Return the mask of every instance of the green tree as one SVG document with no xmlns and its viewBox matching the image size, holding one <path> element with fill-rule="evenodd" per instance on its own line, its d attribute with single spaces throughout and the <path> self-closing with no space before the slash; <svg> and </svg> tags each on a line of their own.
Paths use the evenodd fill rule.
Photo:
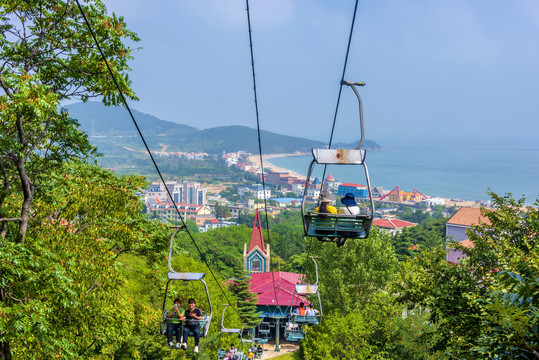
<svg viewBox="0 0 539 360">
<path fill-rule="evenodd" d="M 437 220 L 432 220 L 416 226 L 411 227 L 407 227 L 400 233 L 394 235 L 392 239 L 400 260 L 404 260 L 408 257 L 425 250 L 429 250 L 444 244 L 446 239 L 445 230 L 446 219 L 439 219 Z"/>
<path fill-rule="evenodd" d="M 0 83 L 3 93 L 0 97 L 0 169 L 2 173 L 3 187 L 0 193 L 0 215 L 3 224 L 2 237 L 7 237 L 7 224 L 12 221 L 18 223 L 17 239 L 22 242 L 29 226 L 29 218 L 36 188 L 40 187 L 48 172 L 66 160 L 91 156 L 95 150 L 88 142 L 85 134 L 78 129 L 77 122 L 69 117 L 68 113 L 58 110 L 61 101 L 79 99 L 85 101 L 93 97 L 101 97 L 106 104 L 120 104 L 120 95 L 116 90 L 105 65 L 96 51 L 94 42 L 74 1 L 47 0 L 43 1 L 31 0 L 25 2 L 5 1 L 0 4 L 0 48 L 1 69 Z M 107 16 L 104 4 L 99 0 L 94 0 L 84 7 L 90 21 L 119 81 L 119 85 L 126 96 L 134 98 L 127 75 L 127 62 L 131 57 L 132 49 L 122 44 L 122 39 L 138 40 L 135 34 L 127 29 L 122 17 Z M 5 198 L 14 192 L 21 194 L 20 204 L 16 207 L 18 214 L 6 210 L 4 204 Z"/>
<path fill-rule="evenodd" d="M 129 334 L 135 326 L 135 310 L 123 290 L 123 280 L 118 271 L 118 258 L 123 254 L 135 254 L 142 255 L 151 262 L 157 259 L 157 253 L 166 248 L 164 227 L 158 222 L 148 221 L 140 211 L 142 205 L 136 193 L 146 184 L 142 179 L 134 177 L 117 177 L 112 172 L 82 163 L 69 163 L 51 174 L 46 186 L 54 191 L 40 196 L 34 204 L 32 225 L 26 235 L 27 243 L 7 241 L 0 251 L 0 271 L 2 278 L 3 297 L 0 309 L 3 315 L 0 322 L 1 340 L 4 345 L 2 356 L 8 360 L 12 354 L 18 358 L 86 358 L 112 354 L 119 345 L 128 340 Z"/>
<path fill-rule="evenodd" d="M 385 291 L 392 280 L 398 274 L 398 263 L 389 235 L 381 232 L 377 229 L 372 229 L 368 239 L 350 239 L 345 246 L 339 249 L 332 244 L 315 241 L 311 247 L 311 252 L 318 257 L 317 261 L 319 266 L 320 291 L 324 299 L 324 311 L 339 311 L 343 316 L 356 311 L 370 301 L 371 297 L 378 292 Z M 309 263 L 307 270 L 308 275 L 314 271 Z"/>
<path fill-rule="evenodd" d="M 430 251 L 426 251 L 405 263 L 399 278 L 392 290 L 397 296 L 398 301 L 405 305 L 411 310 L 419 307 L 429 312 L 429 321 L 437 326 L 437 330 L 431 337 L 434 342 L 432 350 L 451 352 L 455 357 L 469 355 L 473 346 L 481 331 L 477 320 L 482 311 L 482 306 L 472 300 L 475 296 L 484 294 L 487 289 L 478 286 L 480 277 L 465 266 L 457 266 L 446 261 L 446 252 L 441 246 Z"/>
<path fill-rule="evenodd" d="M 0 169 L 2 176 L 2 187 L 0 191 L 1 257 L 14 260 L 3 262 L 0 301 L 4 315 L 0 332 L 0 358 L 11 359 L 12 339 L 15 351 L 24 352 L 26 340 L 40 349 L 43 357 L 67 354 L 78 357 L 90 352 L 117 334 L 118 327 L 112 326 L 108 333 L 106 324 L 115 317 L 111 312 L 112 299 L 101 296 L 105 284 L 110 284 L 110 294 L 118 287 L 104 272 L 112 270 L 103 261 L 111 261 L 109 255 L 102 261 L 96 260 L 95 253 L 110 251 L 114 256 L 138 241 L 124 237 L 129 231 L 116 231 L 104 238 L 111 240 L 96 243 L 94 238 L 77 239 L 83 250 L 89 249 L 88 256 L 80 259 L 88 264 L 88 272 L 97 271 L 90 284 L 84 279 L 78 280 L 72 272 L 73 263 L 69 260 L 79 258 L 73 248 L 59 249 L 50 243 L 52 234 L 71 228 L 75 235 L 63 235 L 71 239 L 96 228 L 79 226 L 79 222 L 90 221 L 93 217 L 83 212 L 70 219 L 64 210 L 72 205 L 54 197 L 56 189 L 50 185 L 52 174 L 66 161 L 91 157 L 96 153 L 75 121 L 67 112 L 58 110 L 61 101 L 76 99 L 86 101 L 90 98 L 101 97 L 107 105 L 120 104 L 120 95 L 116 90 L 105 65 L 96 51 L 94 42 L 74 1 L 44 0 L 5 1 L 0 4 L 0 87 Z M 122 39 L 138 40 L 135 34 L 127 29 L 122 18 L 107 15 L 104 4 L 99 0 L 87 2 L 84 8 L 125 95 L 135 100 L 127 74 L 127 63 L 133 50 L 122 43 Z M 87 329 L 92 336 L 67 340 L 70 336 L 63 336 L 62 320 L 69 319 L 66 326 L 77 325 L 76 316 L 89 320 L 78 329 L 70 328 L 74 334 Z M 76 296 L 85 292 L 95 297 L 88 307 Z M 51 206 L 47 212 L 33 207 L 35 200 Z M 117 315 L 117 322 L 128 325 L 121 310 Z M 51 289 L 56 286 L 62 290 L 56 298 Z M 106 318 L 104 326 L 93 326 Z M 99 307 L 103 307 L 102 315 L 95 312 Z M 24 357 L 37 355 L 25 352 Z M 57 303 L 65 309 L 56 309 Z M 70 198 L 76 203 L 81 201 Z"/>
<path fill-rule="evenodd" d="M 537 237 L 539 230 L 539 201 L 536 201 L 535 206 L 524 206 L 525 199 L 514 200 L 511 195 L 500 196 L 490 193 L 495 205 L 495 211 L 483 210 L 483 214 L 489 221 L 479 225 L 468 231 L 468 235 L 474 243 L 474 248 L 466 249 L 460 248 L 466 254 L 470 268 L 483 275 L 482 283 L 489 285 L 489 291 L 486 295 L 477 298 L 477 302 L 485 307 L 485 315 L 481 319 L 483 324 L 481 337 L 476 349 L 489 356 L 496 356 L 500 359 L 507 358 L 539 358 L 539 339 L 539 283 L 539 244 Z"/>
<path fill-rule="evenodd" d="M 261 322 L 257 312 L 257 298 L 256 294 L 249 291 L 249 279 L 242 266 L 236 266 L 234 272 L 234 280 L 230 283 L 229 288 L 236 298 L 237 304 L 237 308 L 241 315 L 241 320 L 248 328 L 252 328 L 256 326 Z"/>
</svg>

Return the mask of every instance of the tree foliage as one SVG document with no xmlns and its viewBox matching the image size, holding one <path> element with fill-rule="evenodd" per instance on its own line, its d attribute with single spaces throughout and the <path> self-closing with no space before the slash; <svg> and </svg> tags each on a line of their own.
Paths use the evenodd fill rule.
<svg viewBox="0 0 539 360">
<path fill-rule="evenodd" d="M 108 171 L 82 163 L 69 163 L 50 176 L 47 186 L 56 190 L 40 197 L 34 204 L 32 225 L 28 230 L 26 243 L 8 241 L 0 250 L 0 271 L 2 275 L 2 296 L 0 329 L 3 343 L 9 343 L 14 356 L 22 358 L 88 357 L 113 353 L 118 343 L 126 340 L 135 324 L 134 311 L 129 299 L 122 291 L 123 281 L 118 272 L 118 257 L 124 253 L 145 254 L 149 260 L 154 258 L 157 249 L 164 249 L 164 232 L 161 223 L 148 221 L 140 212 L 141 204 L 136 194 L 144 183 L 143 179 L 132 177 L 118 178 Z"/>
<path fill-rule="evenodd" d="M 101 96 L 105 104 L 119 104 L 121 95 L 115 90 L 105 65 L 96 51 L 94 42 L 73 0 L 65 2 L 57 0 L 37 1 L 4 1 L 0 6 L 0 59 L 1 64 L 0 83 L 0 115 L 1 119 L 0 156 L 0 169 L 2 173 L 3 188 L 0 194 L 0 216 L 5 217 L 7 212 L 3 205 L 6 197 L 16 191 L 22 195 L 18 216 L 3 219 L 2 237 L 6 237 L 8 220 L 19 222 L 18 239 L 24 241 L 35 191 L 50 170 L 67 160 L 90 156 L 95 150 L 88 142 L 86 135 L 78 129 L 77 122 L 66 113 L 58 110 L 60 102 L 69 99 L 80 99 L 84 101 L 91 97 Z M 122 44 L 122 39 L 138 40 L 135 34 L 127 29 L 122 18 L 107 16 L 105 7 L 101 1 L 95 0 L 84 6 L 98 39 L 102 44 L 105 54 L 109 58 L 122 90 L 128 96 L 135 99 L 126 73 L 132 49 Z"/>
<path fill-rule="evenodd" d="M 237 309 L 241 315 L 241 319 L 248 329 L 256 326 L 260 323 L 260 319 L 257 313 L 257 297 L 255 293 L 250 293 L 249 288 L 249 278 L 244 270 L 242 266 L 236 266 L 234 273 L 234 279 L 229 285 L 229 289 L 236 298 L 237 302 Z"/>
</svg>

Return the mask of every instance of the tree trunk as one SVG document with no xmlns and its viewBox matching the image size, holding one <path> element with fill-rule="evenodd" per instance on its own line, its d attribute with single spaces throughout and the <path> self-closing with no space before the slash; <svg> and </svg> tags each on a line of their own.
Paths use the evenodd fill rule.
<svg viewBox="0 0 539 360">
<path fill-rule="evenodd" d="M 25 170 L 25 158 L 19 158 L 17 162 L 17 168 L 19 173 L 22 186 L 23 193 L 24 199 L 23 203 L 21 207 L 21 219 L 19 229 L 18 242 L 24 242 L 24 240 L 28 227 L 29 216 L 33 199 L 34 190 L 34 186 L 28 176 Z"/>
<path fill-rule="evenodd" d="M 4 341 L 0 342 L 0 359 L 3 360 L 11 360 L 12 358 L 9 343 L 8 341 Z M 0 330 L 0 335 L 2 334 Z"/>
<path fill-rule="evenodd" d="M 0 341 L 0 359 L 3 360 L 10 360 L 12 359 L 9 342 L 7 340 L 5 341 Z M 0 289 L 0 302 L 5 305 L 4 289 Z M 0 330 L 0 337 L 2 336 L 2 332 Z"/>
</svg>

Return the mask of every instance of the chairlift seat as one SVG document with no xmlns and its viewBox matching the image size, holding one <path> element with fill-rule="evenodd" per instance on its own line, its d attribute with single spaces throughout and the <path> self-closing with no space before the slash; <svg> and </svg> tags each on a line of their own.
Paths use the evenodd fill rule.
<svg viewBox="0 0 539 360">
<path fill-rule="evenodd" d="M 363 165 L 366 155 L 366 150 L 362 149 L 312 149 L 313 158 L 318 164 L 331 165 Z"/>
<path fill-rule="evenodd" d="M 313 295 L 318 293 L 318 285 L 314 284 L 296 284 L 295 286 L 295 290 L 297 294 L 304 295 Z"/>
<path fill-rule="evenodd" d="M 303 333 L 290 333 L 286 336 L 286 340 L 289 341 L 296 342 L 294 341 L 299 341 L 304 339 L 304 337 Z"/>
<path fill-rule="evenodd" d="M 296 324 L 302 324 L 315 325 L 319 324 L 319 315 L 312 315 L 306 316 L 308 315 L 292 315 L 291 319 L 291 323 L 292 322 Z"/>
<path fill-rule="evenodd" d="M 203 279 L 205 275 L 205 273 L 192 273 L 182 272 L 184 273 L 176 272 L 169 272 L 168 271 L 167 276 L 169 280 L 175 280 L 194 281 L 198 281 Z"/>
<path fill-rule="evenodd" d="M 365 214 L 352 215 L 338 214 L 322 214 L 314 212 L 306 212 L 304 216 L 308 236 L 334 238 L 367 238 L 370 230 L 373 219 L 372 216 Z"/>
</svg>

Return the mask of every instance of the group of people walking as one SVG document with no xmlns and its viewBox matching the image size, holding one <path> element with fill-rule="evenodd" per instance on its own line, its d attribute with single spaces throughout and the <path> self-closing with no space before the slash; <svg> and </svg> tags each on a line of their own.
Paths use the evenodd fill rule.
<svg viewBox="0 0 539 360">
<path fill-rule="evenodd" d="M 200 320 L 202 320 L 202 314 L 200 309 L 196 307 L 196 301 L 192 298 L 188 300 L 188 309 L 184 310 L 181 306 L 181 300 L 177 297 L 174 301 L 174 306 L 167 314 L 168 321 L 167 330 L 167 335 L 169 346 L 183 349 L 187 349 L 187 342 L 189 334 L 192 332 L 195 341 L 194 352 L 198 354 L 199 350 L 198 348 L 200 337 Z M 176 346 L 173 341 L 174 331 L 176 336 Z M 182 324 L 183 326 L 183 333 L 182 330 Z"/>
</svg>

